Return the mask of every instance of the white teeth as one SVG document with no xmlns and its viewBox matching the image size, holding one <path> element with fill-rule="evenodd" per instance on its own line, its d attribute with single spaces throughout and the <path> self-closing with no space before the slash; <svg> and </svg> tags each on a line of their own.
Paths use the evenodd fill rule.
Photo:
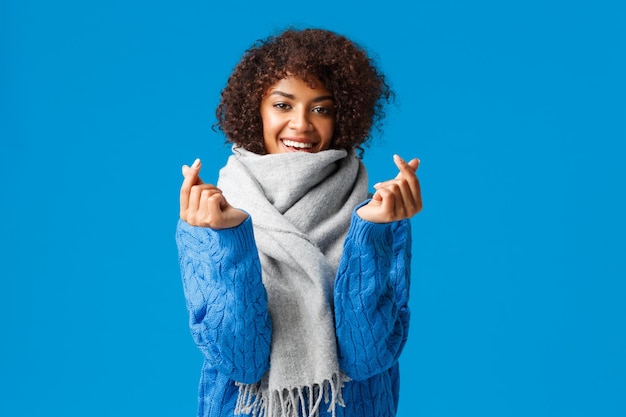
<svg viewBox="0 0 626 417">
<path fill-rule="evenodd" d="M 283 140 L 283 142 L 286 146 L 304 149 L 309 149 L 313 147 L 313 143 L 307 143 L 299 142 L 288 140 Z"/>
</svg>

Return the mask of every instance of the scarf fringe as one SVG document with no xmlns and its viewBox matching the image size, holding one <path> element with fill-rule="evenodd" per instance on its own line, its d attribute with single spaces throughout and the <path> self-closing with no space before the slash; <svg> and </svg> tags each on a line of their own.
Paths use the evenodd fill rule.
<svg viewBox="0 0 626 417">
<path fill-rule="evenodd" d="M 275 390 L 271 392 L 266 388 L 261 388 L 261 382 L 254 384 L 235 383 L 240 388 L 234 415 L 248 414 L 252 417 L 319 417 L 319 411 L 323 400 L 325 404 L 329 404 L 327 411 L 336 417 L 336 405 L 345 407 L 342 394 L 343 385 L 351 379 L 344 374 L 340 372 L 332 375 L 330 380 L 326 380 L 321 384 L 316 384 L 291 389 Z"/>
</svg>

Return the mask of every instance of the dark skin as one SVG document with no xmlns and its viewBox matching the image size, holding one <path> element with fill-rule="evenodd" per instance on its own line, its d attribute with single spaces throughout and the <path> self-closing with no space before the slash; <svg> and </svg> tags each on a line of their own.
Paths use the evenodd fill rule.
<svg viewBox="0 0 626 417">
<path fill-rule="evenodd" d="M 245 212 L 235 208 L 227 202 L 220 189 L 210 184 L 205 184 L 199 176 L 201 167 L 201 163 L 198 158 L 190 167 L 186 165 L 182 166 L 182 171 L 184 178 L 180 192 L 180 218 L 192 226 L 209 227 L 216 230 L 235 227 L 244 222 L 248 216 Z"/>
<path fill-rule="evenodd" d="M 357 210 L 357 215 L 363 219 L 376 223 L 387 223 L 409 218 L 418 213 L 422 208 L 421 189 L 416 173 L 420 163 L 419 159 L 415 158 L 408 163 L 397 155 L 394 155 L 394 161 L 399 170 L 398 174 L 394 179 L 382 182 L 374 185 L 376 191 L 373 196 L 370 202 Z"/>
</svg>

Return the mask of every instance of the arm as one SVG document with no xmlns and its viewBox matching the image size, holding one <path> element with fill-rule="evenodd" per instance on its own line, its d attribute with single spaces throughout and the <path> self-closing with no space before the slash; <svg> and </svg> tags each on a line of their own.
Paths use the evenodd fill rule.
<svg viewBox="0 0 626 417">
<path fill-rule="evenodd" d="M 410 276 L 411 238 L 409 220 L 404 220 L 391 223 L 373 223 L 361 219 L 354 213 L 351 226 L 345 241 L 343 256 L 340 263 L 335 283 L 335 316 L 341 369 L 354 380 L 362 380 L 382 372 L 395 364 L 399 357 L 407 339 L 410 315 L 408 305 Z"/>
<path fill-rule="evenodd" d="M 179 221 L 176 234 L 183 285 L 189 316 L 191 332 L 194 340 L 210 365 L 233 380 L 245 383 L 257 382 L 268 368 L 271 333 L 271 324 L 267 308 L 267 296 L 261 278 L 261 269 L 250 217 L 239 226 L 220 230 L 191 226 L 183 220 Z"/>
</svg>

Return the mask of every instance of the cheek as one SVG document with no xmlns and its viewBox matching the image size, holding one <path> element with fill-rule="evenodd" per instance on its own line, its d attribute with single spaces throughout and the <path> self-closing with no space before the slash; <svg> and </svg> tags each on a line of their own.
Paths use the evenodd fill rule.
<svg viewBox="0 0 626 417">
<path fill-rule="evenodd" d="M 327 123 L 325 127 L 325 135 L 328 141 L 329 141 L 332 139 L 334 132 L 335 123 L 334 120 L 332 120 Z"/>
<path fill-rule="evenodd" d="M 268 112 L 261 112 L 261 120 L 264 133 L 265 132 L 270 132 L 280 128 L 280 118 Z"/>
<path fill-rule="evenodd" d="M 263 107 L 261 107 L 261 109 L 259 113 L 260 115 L 262 127 L 265 129 L 268 123 L 268 117 L 267 112 L 263 110 Z"/>
</svg>

